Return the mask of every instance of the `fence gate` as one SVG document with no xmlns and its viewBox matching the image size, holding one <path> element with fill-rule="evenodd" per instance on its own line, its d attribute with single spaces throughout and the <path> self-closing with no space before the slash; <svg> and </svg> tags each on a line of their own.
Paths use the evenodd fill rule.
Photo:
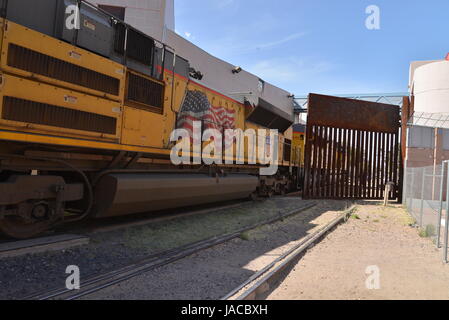
<svg viewBox="0 0 449 320">
<path fill-rule="evenodd" d="M 390 199 L 397 199 L 400 182 L 399 167 L 401 162 L 399 150 L 400 140 L 399 132 L 400 122 L 400 110 L 399 106 L 314 94 L 310 94 L 308 112 L 305 154 L 305 172 L 303 197 L 307 199 L 325 198 L 330 199 L 382 199 L 385 186 L 388 182 L 394 182 L 394 188 L 390 195 Z"/>
</svg>

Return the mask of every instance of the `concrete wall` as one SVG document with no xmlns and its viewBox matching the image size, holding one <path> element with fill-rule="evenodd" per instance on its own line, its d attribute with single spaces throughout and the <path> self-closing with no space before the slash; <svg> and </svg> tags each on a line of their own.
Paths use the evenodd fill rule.
<svg viewBox="0 0 449 320">
<path fill-rule="evenodd" d="M 170 30 L 175 30 L 175 9 L 174 0 L 165 0 L 166 4 L 165 5 L 165 26 Z"/>
<path fill-rule="evenodd" d="M 174 28 L 174 11 L 172 12 L 166 10 L 167 5 L 166 0 L 90 0 L 89 2 L 95 4 L 125 7 L 125 22 L 156 39 L 162 41 L 164 34 L 164 28 L 166 17 L 172 20 L 168 20 L 169 26 L 172 22 Z M 168 0 L 168 9 L 174 10 L 173 0 Z"/>
</svg>

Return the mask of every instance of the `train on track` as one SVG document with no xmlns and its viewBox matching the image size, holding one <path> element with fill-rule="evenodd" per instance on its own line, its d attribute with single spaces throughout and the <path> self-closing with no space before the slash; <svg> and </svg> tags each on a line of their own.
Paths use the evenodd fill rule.
<svg viewBox="0 0 449 320">
<path fill-rule="evenodd" d="M 293 113 L 286 112 L 260 97 L 255 104 L 210 87 L 201 80 L 205 76 L 169 46 L 143 33 L 111 14 L 85 1 L 73 0 L 0 0 L 1 17 L 0 32 L 0 231 L 12 238 L 30 238 L 58 224 L 89 218 L 103 218 L 243 198 L 253 195 L 269 196 L 299 187 L 303 168 L 304 126 L 294 124 Z M 201 122 L 201 132 L 211 128 L 221 131 L 228 129 L 275 129 L 280 131 L 276 162 L 278 169 L 274 176 L 260 176 L 260 169 L 267 165 L 260 162 L 197 164 L 174 165 L 170 158 L 171 151 L 176 142 L 170 139 L 174 129 L 191 129 L 193 119 Z M 243 141 L 246 161 L 249 149 L 262 147 L 248 137 Z M 238 143 L 233 139 L 223 144 L 237 153 Z M 273 144 L 267 132 L 265 149 Z M 75 8 L 75 22 L 70 20 L 73 13 L 69 8 Z M 70 29 L 70 21 L 76 26 Z"/>
</svg>

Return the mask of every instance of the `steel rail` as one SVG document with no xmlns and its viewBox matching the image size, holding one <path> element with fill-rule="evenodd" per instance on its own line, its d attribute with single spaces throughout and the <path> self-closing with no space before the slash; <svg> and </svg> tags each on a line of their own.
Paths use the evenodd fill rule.
<svg viewBox="0 0 449 320">
<path fill-rule="evenodd" d="M 70 290 L 66 288 L 59 288 L 45 291 L 27 296 L 22 300 L 43 300 L 56 299 L 73 300 L 93 293 L 153 270 L 159 267 L 164 266 L 206 249 L 226 242 L 239 237 L 244 232 L 255 229 L 261 226 L 271 224 L 289 217 L 315 206 L 317 202 L 311 201 L 305 205 L 288 212 L 280 215 L 238 230 L 232 233 L 220 236 L 213 237 L 180 247 L 153 254 L 141 261 L 100 275 L 94 276 L 81 283 L 81 289 L 78 291 Z"/>
<path fill-rule="evenodd" d="M 257 272 L 222 298 L 220 300 L 229 300 L 233 297 L 237 296 L 235 300 L 253 300 L 257 299 L 257 293 L 258 289 L 265 285 L 274 277 L 280 273 L 311 246 L 325 235 L 329 231 L 342 222 L 347 220 L 350 214 L 352 213 L 356 206 L 354 205 L 347 210 L 340 216 L 335 219 L 322 228 L 302 239 L 299 243 Z"/>
</svg>

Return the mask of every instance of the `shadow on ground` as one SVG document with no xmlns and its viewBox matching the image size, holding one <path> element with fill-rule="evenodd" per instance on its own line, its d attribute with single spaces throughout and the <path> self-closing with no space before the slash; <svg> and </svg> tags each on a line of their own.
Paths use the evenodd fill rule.
<svg viewBox="0 0 449 320">
<path fill-rule="evenodd" d="M 222 210 L 207 214 L 166 221 L 93 235 L 90 245 L 56 252 L 0 259 L 0 299 L 18 299 L 41 290 L 64 286 L 67 275 L 65 271 L 68 265 L 77 265 L 81 272 L 81 279 L 121 267 L 140 260 L 151 254 L 218 235 L 230 233 L 245 226 L 264 220 L 284 212 L 303 206 L 306 202 L 297 198 L 277 198 L 255 203 L 248 203 L 242 207 Z M 258 265 L 250 266 L 253 261 L 263 256 L 269 257 L 269 253 L 273 250 L 305 236 L 318 225 L 314 221 L 328 211 L 344 210 L 350 205 L 346 201 L 319 201 L 315 207 L 302 212 L 281 222 L 261 227 L 227 243 L 217 246 L 123 283 L 116 287 L 107 289 L 90 297 L 96 299 L 110 298 L 121 299 L 219 299 L 255 273 Z"/>
</svg>

